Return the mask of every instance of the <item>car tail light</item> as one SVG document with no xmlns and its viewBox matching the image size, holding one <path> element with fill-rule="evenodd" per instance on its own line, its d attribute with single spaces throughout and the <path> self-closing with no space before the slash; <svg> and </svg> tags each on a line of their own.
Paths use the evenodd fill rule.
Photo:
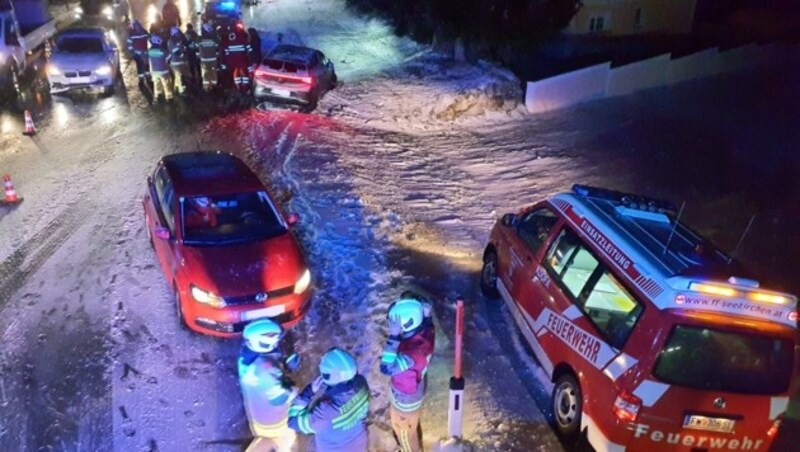
<svg viewBox="0 0 800 452">
<path fill-rule="evenodd" d="M 312 76 L 306 76 L 304 77 L 300 77 L 300 79 L 303 83 L 308 84 L 313 84 L 314 82 L 314 77 Z"/>
<path fill-rule="evenodd" d="M 771 438 L 776 436 L 780 428 L 781 424 L 781 419 L 776 419 L 778 420 L 775 420 L 770 428 L 767 433 L 767 436 Z"/>
<path fill-rule="evenodd" d="M 626 391 L 621 391 L 616 398 L 612 407 L 612 411 L 619 420 L 631 422 L 635 421 L 638 415 L 642 403 L 641 399 Z"/>
</svg>

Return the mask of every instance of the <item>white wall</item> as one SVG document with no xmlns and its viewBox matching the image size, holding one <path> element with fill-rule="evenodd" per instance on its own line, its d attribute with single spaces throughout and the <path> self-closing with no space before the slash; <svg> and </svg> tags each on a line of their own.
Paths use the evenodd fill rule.
<svg viewBox="0 0 800 452">
<path fill-rule="evenodd" d="M 589 100 L 605 97 L 608 74 L 610 67 L 610 63 L 604 63 L 535 82 L 528 82 L 526 92 L 526 108 L 533 113 L 539 113 L 564 107 Z"/>
<path fill-rule="evenodd" d="M 607 88 L 607 96 L 610 97 L 629 94 L 635 91 L 651 88 L 663 85 L 670 59 L 670 54 L 666 54 L 621 66 L 610 70 Z"/>
<path fill-rule="evenodd" d="M 679 58 L 671 59 L 670 53 L 611 69 L 609 62 L 567 73 L 539 81 L 527 83 L 525 102 L 527 110 L 533 114 L 561 108 L 599 98 L 625 95 L 641 90 L 678 83 L 719 74 L 736 72 L 781 63 L 800 61 L 800 45 L 787 46 L 775 44 L 761 45 L 750 44 L 721 52 L 717 48 L 712 48 Z"/>
</svg>

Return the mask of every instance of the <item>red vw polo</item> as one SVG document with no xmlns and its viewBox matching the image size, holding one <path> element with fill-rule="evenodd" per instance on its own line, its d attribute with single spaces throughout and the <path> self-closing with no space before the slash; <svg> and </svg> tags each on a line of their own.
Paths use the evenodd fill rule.
<svg viewBox="0 0 800 452">
<path fill-rule="evenodd" d="M 240 333 L 247 322 L 255 319 L 269 317 L 288 327 L 293 325 L 303 316 L 309 305 L 311 276 L 297 242 L 289 229 L 298 219 L 295 214 L 284 217 L 257 176 L 238 157 L 222 152 L 190 152 L 163 157 L 147 182 L 148 188 L 143 200 L 145 219 L 150 240 L 164 273 L 174 292 L 179 323 L 195 331 L 223 337 L 232 337 Z"/>
</svg>

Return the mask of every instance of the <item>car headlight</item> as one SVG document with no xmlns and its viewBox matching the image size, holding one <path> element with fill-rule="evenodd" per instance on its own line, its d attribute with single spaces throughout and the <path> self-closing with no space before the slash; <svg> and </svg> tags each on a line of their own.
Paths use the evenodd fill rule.
<svg viewBox="0 0 800 452">
<path fill-rule="evenodd" d="M 95 73 L 102 76 L 111 74 L 111 67 L 108 65 L 103 65 L 95 70 Z"/>
<path fill-rule="evenodd" d="M 201 303 L 209 305 L 217 308 L 221 308 L 226 306 L 224 299 L 210 292 L 205 291 L 193 285 L 190 285 L 190 290 L 192 298 Z"/>
<path fill-rule="evenodd" d="M 47 67 L 47 73 L 54 76 L 57 75 L 61 75 L 62 71 L 56 66 L 52 64 L 48 64 Z"/>
<path fill-rule="evenodd" d="M 103 8 L 102 13 L 104 15 L 108 17 L 111 17 L 113 14 L 113 10 L 111 6 L 107 6 Z"/>
<path fill-rule="evenodd" d="M 294 286 L 294 293 L 297 294 L 303 293 L 310 285 L 311 279 L 310 270 L 306 269 L 301 276 L 297 281 Z"/>
</svg>

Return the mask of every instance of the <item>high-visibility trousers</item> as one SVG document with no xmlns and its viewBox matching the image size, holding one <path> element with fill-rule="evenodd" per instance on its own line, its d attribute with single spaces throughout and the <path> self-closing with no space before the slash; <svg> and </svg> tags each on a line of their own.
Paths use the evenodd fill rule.
<svg viewBox="0 0 800 452">
<path fill-rule="evenodd" d="M 233 69 L 233 79 L 234 85 L 240 92 L 244 92 L 250 89 L 251 83 L 249 70 L 246 68 L 240 68 L 238 67 Z"/>
<path fill-rule="evenodd" d="M 253 434 L 256 438 L 245 452 L 273 451 L 282 452 L 290 452 L 295 442 L 296 437 L 296 433 L 288 427 L 287 419 L 272 425 L 266 425 L 250 420 L 250 427 Z"/>
<path fill-rule="evenodd" d="M 171 100 L 173 97 L 173 89 L 171 75 L 167 72 L 152 72 L 151 74 L 153 83 L 154 95 L 155 100 L 163 94 L 166 100 Z"/>
<path fill-rule="evenodd" d="M 421 411 L 421 407 L 413 411 L 407 412 L 401 411 L 392 404 L 390 411 L 391 424 L 396 438 L 402 452 L 418 452 L 422 450 L 419 423 Z"/>
<path fill-rule="evenodd" d="M 174 89 L 180 94 L 185 93 L 186 89 L 186 85 L 185 81 L 189 74 L 188 71 L 189 71 L 188 66 L 185 62 L 180 64 L 172 64 L 171 66 L 174 76 Z"/>
<path fill-rule="evenodd" d="M 218 70 L 215 62 L 208 62 L 210 63 L 203 62 L 201 64 L 201 68 L 203 88 L 206 92 L 212 89 L 218 84 Z"/>
</svg>

